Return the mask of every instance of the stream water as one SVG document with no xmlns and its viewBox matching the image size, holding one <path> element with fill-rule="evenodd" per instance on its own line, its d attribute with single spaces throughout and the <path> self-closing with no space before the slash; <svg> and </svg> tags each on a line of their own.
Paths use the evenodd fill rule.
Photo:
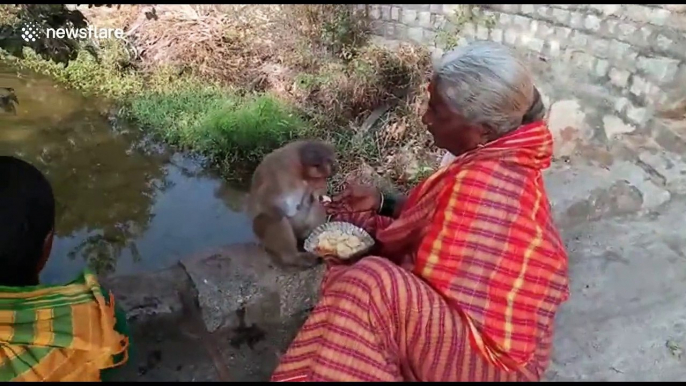
<svg viewBox="0 0 686 386">
<path fill-rule="evenodd" d="M 51 182 L 56 199 L 56 237 L 51 257 L 42 274 L 41 280 L 46 284 L 70 281 L 86 265 L 103 274 L 127 274 L 164 268 L 176 263 L 182 256 L 210 247 L 253 240 L 250 224 L 241 211 L 244 194 L 226 184 L 216 175 L 203 169 L 200 161 L 184 154 L 174 153 L 148 139 L 136 128 L 127 127 L 108 118 L 110 107 L 97 100 L 88 99 L 76 91 L 64 89 L 45 77 L 25 71 L 19 71 L 0 63 L 0 87 L 14 87 L 19 103 L 16 107 L 16 115 L 0 111 L 0 155 L 12 155 L 30 162 L 42 171 Z"/>
</svg>

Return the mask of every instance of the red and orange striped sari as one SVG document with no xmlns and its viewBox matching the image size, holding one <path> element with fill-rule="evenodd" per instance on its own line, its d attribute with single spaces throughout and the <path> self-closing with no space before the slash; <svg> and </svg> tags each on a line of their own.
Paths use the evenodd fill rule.
<svg viewBox="0 0 686 386">
<path fill-rule="evenodd" d="M 380 247 L 377 256 L 367 257 L 350 266 L 338 265 L 330 269 L 322 285 L 322 298 L 281 360 L 272 381 L 538 381 L 548 364 L 555 312 L 568 297 L 567 255 L 552 220 L 541 174 L 551 163 L 552 137 L 544 122 L 523 126 L 506 136 L 458 157 L 450 164 L 440 169 L 411 192 L 399 218 L 395 220 L 374 215 L 338 213 L 337 219 L 353 222 L 364 227 L 376 238 Z"/>
</svg>

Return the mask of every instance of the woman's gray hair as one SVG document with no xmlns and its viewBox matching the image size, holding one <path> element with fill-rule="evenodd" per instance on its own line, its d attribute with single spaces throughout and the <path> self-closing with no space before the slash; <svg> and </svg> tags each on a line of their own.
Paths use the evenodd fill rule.
<svg viewBox="0 0 686 386">
<path fill-rule="evenodd" d="M 539 120 L 543 115 L 543 108 L 530 72 L 519 57 L 506 46 L 491 42 L 474 42 L 446 53 L 437 64 L 434 74 L 435 89 L 450 109 L 464 118 L 469 124 L 484 126 L 495 139 L 519 127 L 526 115 L 529 120 L 532 115 Z M 529 111 L 533 108 L 541 111 Z"/>
</svg>

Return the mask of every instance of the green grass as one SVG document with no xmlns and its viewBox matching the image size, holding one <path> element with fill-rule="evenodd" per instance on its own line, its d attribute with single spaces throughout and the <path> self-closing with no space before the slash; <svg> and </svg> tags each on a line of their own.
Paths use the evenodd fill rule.
<svg viewBox="0 0 686 386">
<path fill-rule="evenodd" d="M 309 136 L 313 132 L 295 110 L 274 96 L 267 94 L 240 96 L 235 92 L 217 87 L 196 85 L 173 91 L 161 92 L 153 91 L 134 96 L 123 110 L 125 116 L 133 120 L 144 128 L 148 129 L 170 144 L 201 153 L 216 162 L 230 178 L 240 178 L 260 161 L 264 155 L 294 139 Z"/>
</svg>

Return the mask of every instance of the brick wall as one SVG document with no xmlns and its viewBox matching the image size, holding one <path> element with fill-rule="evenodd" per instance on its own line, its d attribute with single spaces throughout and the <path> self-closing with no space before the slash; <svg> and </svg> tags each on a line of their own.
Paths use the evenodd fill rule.
<svg viewBox="0 0 686 386">
<path fill-rule="evenodd" d="M 460 41 L 489 40 L 500 42 L 517 49 L 527 58 L 537 78 L 537 82 L 551 108 L 551 127 L 559 138 L 558 152 L 565 152 L 563 148 L 570 135 L 561 133 L 573 123 L 573 141 L 610 142 L 618 136 L 649 132 L 655 124 L 654 112 L 686 96 L 686 5 L 631 5 L 510 4 L 510 5 L 480 5 L 484 17 L 489 17 L 496 22 L 489 28 L 478 21 L 461 25 Z M 357 5 L 366 11 L 372 22 L 373 33 L 386 42 L 408 41 L 427 45 L 439 56 L 443 49 L 436 42 L 436 34 L 445 30 L 458 5 L 451 4 L 377 5 Z"/>
</svg>

